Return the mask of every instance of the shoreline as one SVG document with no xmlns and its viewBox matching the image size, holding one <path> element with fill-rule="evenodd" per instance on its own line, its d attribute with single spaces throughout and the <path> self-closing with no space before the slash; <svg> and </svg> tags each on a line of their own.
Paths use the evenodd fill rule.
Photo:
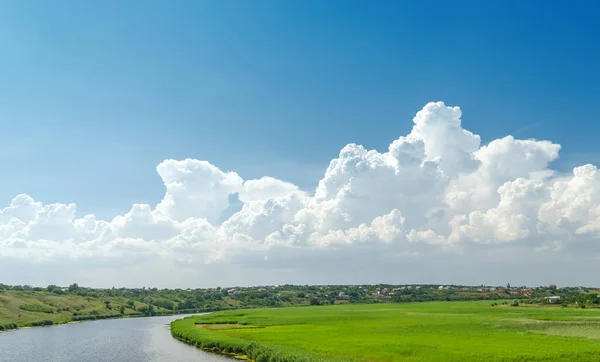
<svg viewBox="0 0 600 362">
<path fill-rule="evenodd" d="M 252 362 L 256 362 L 252 359 L 250 359 L 248 355 L 242 353 L 228 352 L 224 351 L 224 349 L 217 346 L 211 348 L 207 347 L 204 347 L 200 344 L 195 343 L 186 340 L 176 335 L 171 331 L 172 337 L 180 342 L 192 347 L 202 350 L 204 352 L 218 355 L 223 356 L 229 358 L 233 360 L 238 360 Z"/>
<path fill-rule="evenodd" d="M 171 323 L 171 333 L 172 337 L 181 342 L 206 352 L 223 356 L 233 360 L 255 362 L 255 361 L 270 360 L 274 358 L 279 361 L 325 361 L 326 359 L 309 351 L 292 351 L 284 349 L 279 346 L 266 344 L 256 341 L 243 339 L 225 335 L 220 335 L 214 331 L 211 331 L 204 328 L 198 328 L 198 317 L 188 317 L 176 320 Z M 202 333 L 202 330 L 208 331 L 209 334 Z M 223 323 L 216 323 L 207 323 L 210 325 Z"/>
<path fill-rule="evenodd" d="M 53 320 L 51 324 L 32 325 L 20 326 L 13 328 L 1 330 L 0 329 L 0 333 L 16 331 L 27 329 L 40 328 L 52 327 L 62 325 L 73 324 L 77 324 L 87 322 L 92 322 L 106 320 L 112 320 L 134 318 L 148 318 L 157 317 L 180 316 L 188 316 L 197 315 L 211 312 L 197 311 L 198 312 L 175 313 L 171 314 L 149 315 L 136 315 L 134 314 L 119 316 L 99 318 L 94 318 L 78 320 L 73 320 L 61 322 L 62 321 L 54 322 Z M 7 324 L 13 323 L 12 321 Z M 36 321 L 31 323 L 37 323 Z"/>
</svg>

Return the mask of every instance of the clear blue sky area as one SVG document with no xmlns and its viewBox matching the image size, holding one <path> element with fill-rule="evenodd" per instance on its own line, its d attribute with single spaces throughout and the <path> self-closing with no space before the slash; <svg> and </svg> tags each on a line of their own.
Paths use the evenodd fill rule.
<svg viewBox="0 0 600 362">
<path fill-rule="evenodd" d="M 164 159 L 189 157 L 207 160 L 224 170 L 235 170 L 245 179 L 268 175 L 281 178 L 309 189 L 315 185 L 328 163 L 350 141 L 383 151 L 391 141 L 410 131 L 412 117 L 426 102 L 439 100 L 462 107 L 464 127 L 481 135 L 484 142 L 510 134 L 520 138 L 548 139 L 563 145 L 562 157 L 554 167 L 565 170 L 581 163 L 599 163 L 600 1 L 323 1 L 6 1 L 0 3 L 0 166 L 3 176 L 0 191 L 0 205 L 5 205 L 19 192 L 44 202 L 77 202 L 80 214 L 92 212 L 105 219 L 128 210 L 133 202 L 157 203 L 165 192 L 154 167 Z"/>
</svg>

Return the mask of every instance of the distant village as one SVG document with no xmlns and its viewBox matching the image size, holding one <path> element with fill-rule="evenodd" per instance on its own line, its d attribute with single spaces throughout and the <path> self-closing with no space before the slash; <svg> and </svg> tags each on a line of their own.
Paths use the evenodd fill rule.
<svg viewBox="0 0 600 362">
<path fill-rule="evenodd" d="M 523 286 L 485 286 L 435 285 L 423 284 L 421 285 L 323 285 L 313 286 L 281 285 L 246 287 L 212 288 L 204 289 L 208 293 L 220 293 L 231 298 L 243 300 L 247 297 L 256 297 L 257 293 L 264 297 L 273 296 L 282 302 L 293 302 L 302 299 L 308 304 L 318 305 L 327 304 L 360 303 L 433 301 L 480 300 L 515 299 L 525 303 L 538 303 L 559 304 L 564 303 L 587 304 L 600 304 L 600 289 L 580 286 L 559 288 L 555 285 L 531 287 Z"/>
<path fill-rule="evenodd" d="M 508 286 L 482 286 L 440 285 L 423 284 L 419 285 L 310 285 L 270 285 L 246 287 L 226 287 L 186 289 L 128 288 L 88 288 L 68 286 L 55 286 L 51 285 L 46 288 L 23 285 L 11 286 L 0 283 L 0 290 L 49 291 L 59 294 L 77 290 L 82 291 L 120 294 L 119 291 L 127 291 L 141 293 L 158 293 L 167 291 L 191 293 L 203 293 L 209 295 L 215 294 L 230 298 L 242 298 L 246 295 L 255 298 L 259 297 L 289 300 L 293 297 L 297 299 L 317 299 L 318 304 L 325 304 L 334 300 L 340 303 L 351 301 L 395 301 L 446 300 L 507 299 L 513 298 L 520 299 L 544 299 L 551 303 L 555 303 L 573 294 L 593 294 L 600 295 L 600 289 L 587 287 L 567 287 L 559 288 L 555 285 L 532 287 L 522 286 L 516 287 Z"/>
</svg>

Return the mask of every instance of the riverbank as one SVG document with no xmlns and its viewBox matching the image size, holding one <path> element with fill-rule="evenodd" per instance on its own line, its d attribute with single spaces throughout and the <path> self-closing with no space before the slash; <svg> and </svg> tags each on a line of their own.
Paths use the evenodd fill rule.
<svg viewBox="0 0 600 362">
<path fill-rule="evenodd" d="M 190 341 L 184 339 L 172 333 L 173 338 L 181 342 L 195 347 L 205 352 L 219 355 L 233 359 L 251 362 L 255 362 L 255 360 L 249 358 L 247 354 L 232 352 L 228 352 L 223 349 L 215 347 L 210 348 L 195 344 Z"/>
<path fill-rule="evenodd" d="M 515 361 L 532 360 L 557 361 L 593 361 L 600 355 L 600 309 L 565 308 L 560 306 L 516 305 L 483 302 L 428 302 L 423 303 L 320 306 L 316 307 L 240 310 L 232 312 L 219 312 L 201 316 L 184 318 L 171 323 L 171 332 L 174 337 L 204 350 L 224 354 L 244 355 L 255 361 L 326 361 L 379 360 L 444 361 L 489 360 Z"/>
<path fill-rule="evenodd" d="M 238 329 L 261 328 L 243 324 L 238 324 L 234 322 L 228 323 L 224 320 L 217 323 L 208 323 L 199 327 L 199 319 L 192 317 L 187 317 L 175 321 L 171 323 L 171 333 L 174 338 L 184 343 L 191 345 L 204 351 L 213 353 L 239 360 L 245 360 L 253 362 L 270 361 L 303 362 L 313 362 L 334 361 L 341 362 L 350 360 L 335 358 L 326 358 L 320 355 L 289 346 L 288 347 L 272 346 L 263 343 L 232 337 L 226 334 L 212 333 L 215 331 L 222 331 L 226 330 L 231 331 Z M 312 308 L 293 308 L 282 308 L 285 309 L 314 309 Z M 220 326 L 216 328 L 210 328 L 210 326 Z"/>
<path fill-rule="evenodd" d="M 121 296 L 108 295 L 104 296 L 68 294 L 58 295 L 50 292 L 36 291 L 0 291 L 0 332 L 29 327 L 42 327 L 75 322 L 138 317 L 164 316 L 211 312 L 217 310 L 227 310 L 235 308 L 227 305 L 210 308 L 168 309 L 159 305 L 168 305 L 163 300 L 146 297 L 141 301 Z"/>
<path fill-rule="evenodd" d="M 18 325 L 14 323 L 10 323 L 5 325 L 0 325 L 0 332 L 7 332 L 13 330 L 44 327 L 60 325 L 65 324 L 74 324 L 89 321 L 112 319 L 136 318 L 145 317 L 152 317 L 154 316 L 142 315 L 131 315 L 116 315 L 112 316 L 108 315 L 92 316 L 88 318 L 80 318 L 76 320 L 64 321 L 56 322 L 56 323 L 51 320 L 44 320 L 26 323 L 22 325 Z M 169 314 L 164 316 L 175 315 L 176 314 Z M 188 313 L 181 313 L 184 314 L 190 314 Z"/>
<path fill-rule="evenodd" d="M 143 318 L 163 317 L 174 316 L 178 316 L 193 315 L 213 312 L 213 310 L 194 310 L 190 311 L 182 311 L 179 313 L 170 313 L 150 315 L 133 314 L 127 315 L 103 316 L 99 316 L 96 318 L 81 319 L 68 321 L 64 322 L 54 323 L 51 321 L 42 321 L 30 323 L 26 325 L 20 326 L 17 325 L 11 326 L 13 328 L 0 329 L 0 333 L 5 332 L 22 329 L 37 328 L 61 325 L 66 324 L 79 324 L 77 323 L 96 321 L 114 319 Z"/>
<path fill-rule="evenodd" d="M 35 291 L 11 291 L 0 291 L 0 330 L 10 330 L 23 327 L 37 327 L 68 323 L 74 321 L 80 321 L 121 318 L 125 317 L 149 315 L 147 304 L 121 297 L 107 296 L 102 298 L 93 296 L 69 295 L 65 294 L 59 295 L 51 292 Z M 153 308 L 152 314 L 160 314 L 172 312 L 161 308 Z"/>
</svg>

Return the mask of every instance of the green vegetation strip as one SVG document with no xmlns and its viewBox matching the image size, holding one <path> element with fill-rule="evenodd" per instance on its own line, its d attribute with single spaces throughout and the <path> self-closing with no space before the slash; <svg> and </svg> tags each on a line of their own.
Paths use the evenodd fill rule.
<svg viewBox="0 0 600 362">
<path fill-rule="evenodd" d="M 258 361 L 411 361 L 600 361 L 600 310 L 529 305 L 525 306 L 493 305 L 488 302 L 436 302 L 395 304 L 343 305 L 228 311 L 186 318 L 172 322 L 171 329 L 175 338 L 207 350 Z"/>
</svg>

